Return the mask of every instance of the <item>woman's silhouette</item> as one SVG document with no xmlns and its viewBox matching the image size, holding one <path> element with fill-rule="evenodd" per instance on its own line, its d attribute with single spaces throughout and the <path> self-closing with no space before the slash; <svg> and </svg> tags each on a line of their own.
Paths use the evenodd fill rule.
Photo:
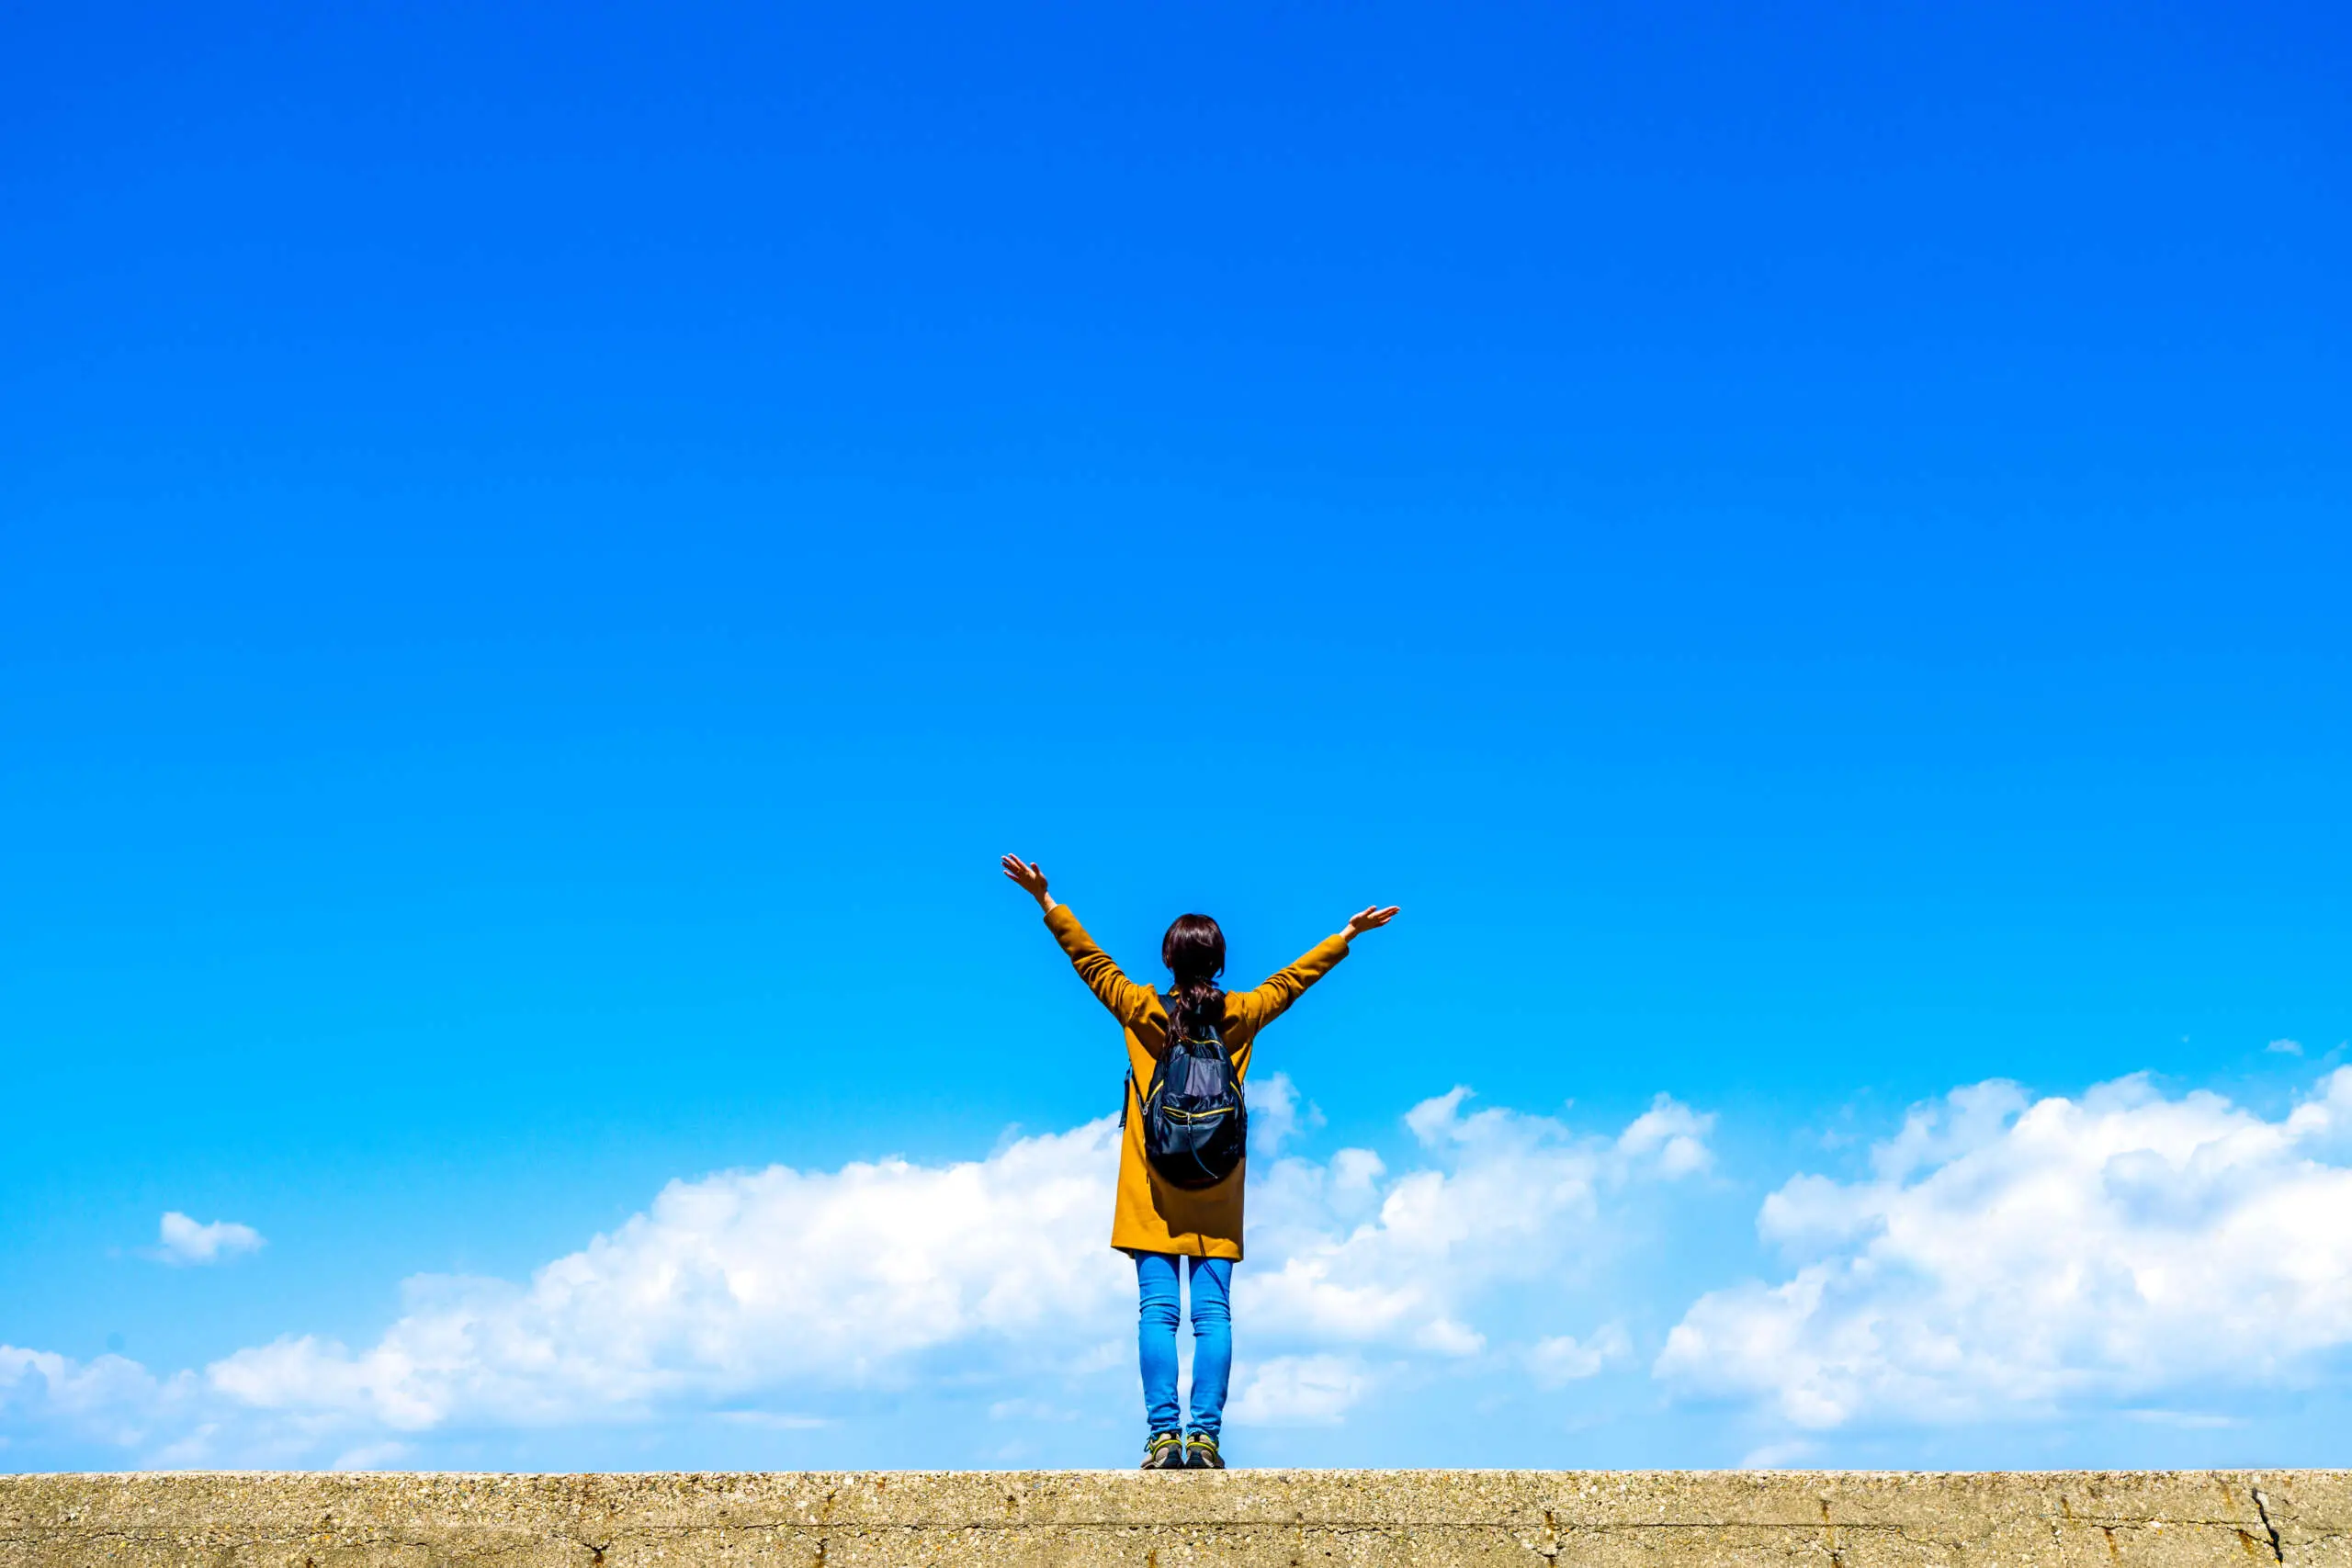
<svg viewBox="0 0 2352 1568">
<path fill-rule="evenodd" d="M 1147 1156 L 1143 1094 L 1174 1030 L 1183 1041 L 1220 1039 L 1230 1055 L 1235 1083 L 1247 1077 L 1256 1035 L 1348 954 L 1351 939 L 1393 919 L 1398 908 L 1367 908 L 1291 964 L 1250 991 L 1227 993 L 1216 984 L 1225 965 L 1225 937 L 1215 920 L 1198 913 L 1180 916 L 1163 938 L 1162 955 L 1173 980 L 1166 995 L 1130 982 L 1047 888 L 1047 878 L 1036 864 L 1009 854 L 1001 860 L 1004 874 L 1037 899 L 1048 927 L 1082 978 L 1124 1027 L 1129 1068 L 1119 1178 L 1111 1243 L 1136 1260 L 1139 1292 L 1139 1351 L 1148 1432 L 1144 1469 L 1225 1468 L 1218 1443 L 1232 1355 L 1228 1301 L 1232 1269 L 1243 1257 L 1244 1164 L 1207 1188 L 1185 1189 L 1164 1179 Z M 1179 1415 L 1176 1342 L 1180 1270 L 1189 1269 L 1194 1343 L 1189 1439 Z"/>
</svg>

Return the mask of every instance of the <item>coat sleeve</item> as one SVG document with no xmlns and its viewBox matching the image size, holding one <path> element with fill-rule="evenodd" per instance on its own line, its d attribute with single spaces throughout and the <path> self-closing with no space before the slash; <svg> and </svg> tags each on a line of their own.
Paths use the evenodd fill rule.
<svg viewBox="0 0 2352 1568">
<path fill-rule="evenodd" d="M 1066 905 L 1058 905 L 1044 918 L 1047 926 L 1070 960 L 1077 973 L 1102 1002 L 1123 1024 L 1139 1031 L 1163 1017 L 1156 992 L 1127 979 L 1109 956 L 1093 941 Z"/>
<path fill-rule="evenodd" d="M 1350 952 L 1348 943 L 1336 934 L 1323 940 L 1290 965 L 1273 975 L 1258 987 L 1234 997 L 1253 1032 L 1277 1019 L 1307 988 L 1332 970 Z"/>
</svg>

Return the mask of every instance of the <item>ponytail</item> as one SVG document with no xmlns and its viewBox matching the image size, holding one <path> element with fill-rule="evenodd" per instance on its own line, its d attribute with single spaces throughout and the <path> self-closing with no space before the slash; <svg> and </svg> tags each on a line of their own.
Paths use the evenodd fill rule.
<svg viewBox="0 0 2352 1568">
<path fill-rule="evenodd" d="M 1210 916 L 1186 913 L 1170 925 L 1163 940 L 1162 956 L 1174 979 L 1169 999 L 1170 1038 L 1207 1039 L 1210 1031 L 1222 1031 L 1226 992 L 1216 983 L 1225 965 L 1226 947 L 1222 931 Z"/>
</svg>

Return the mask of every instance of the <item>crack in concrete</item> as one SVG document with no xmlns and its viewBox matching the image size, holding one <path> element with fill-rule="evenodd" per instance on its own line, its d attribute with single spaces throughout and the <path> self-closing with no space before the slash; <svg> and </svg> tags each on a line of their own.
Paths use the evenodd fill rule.
<svg viewBox="0 0 2352 1568">
<path fill-rule="evenodd" d="M 2267 1497 L 2260 1487 L 2256 1486 L 2250 1489 L 2259 1517 L 2268 1538 L 2275 1561 L 2283 1568 L 2284 1557 L 2280 1535 L 2268 1512 Z"/>
</svg>

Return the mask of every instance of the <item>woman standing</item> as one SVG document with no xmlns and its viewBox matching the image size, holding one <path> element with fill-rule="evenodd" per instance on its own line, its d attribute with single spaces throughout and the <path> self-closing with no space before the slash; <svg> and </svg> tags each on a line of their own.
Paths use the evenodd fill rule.
<svg viewBox="0 0 2352 1568">
<path fill-rule="evenodd" d="M 1247 992 L 1227 993 L 1216 983 L 1225 964 L 1225 939 L 1216 921 L 1204 915 L 1182 915 L 1167 931 L 1161 952 L 1173 981 L 1165 996 L 1127 980 L 1066 907 L 1052 897 L 1040 867 L 1009 853 L 1001 860 L 1004 874 L 1037 899 L 1051 931 L 1085 982 L 1124 1026 L 1129 1069 L 1112 1245 L 1135 1259 L 1139 1287 L 1139 1350 L 1148 1434 L 1143 1469 L 1224 1468 L 1218 1440 L 1232 1359 L 1228 1302 L 1232 1268 L 1242 1257 L 1245 1168 L 1239 1163 L 1212 1185 L 1187 1189 L 1165 1179 L 1146 1156 L 1144 1090 L 1174 1034 L 1183 1042 L 1221 1041 L 1230 1058 L 1236 1089 L 1248 1074 L 1255 1035 L 1347 955 L 1352 937 L 1391 921 L 1398 908 L 1366 908 L 1291 965 Z M 1176 1345 L 1180 1272 L 1189 1271 L 1195 1341 L 1189 1438 L 1179 1415 Z"/>
</svg>

